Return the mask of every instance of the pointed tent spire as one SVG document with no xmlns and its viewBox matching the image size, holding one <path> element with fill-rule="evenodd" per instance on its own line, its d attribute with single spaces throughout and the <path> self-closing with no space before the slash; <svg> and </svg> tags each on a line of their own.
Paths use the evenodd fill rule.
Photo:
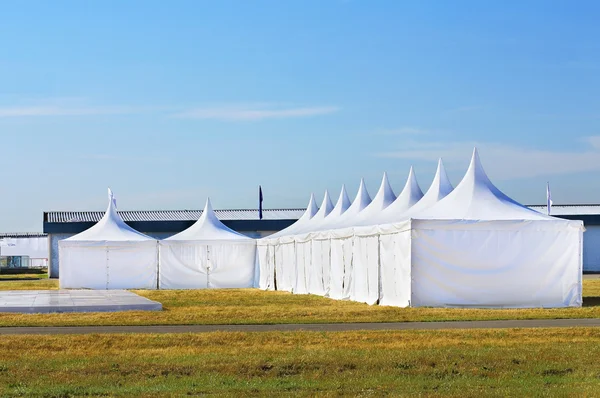
<svg viewBox="0 0 600 398">
<path fill-rule="evenodd" d="M 318 205 L 317 207 L 316 200 L 313 192 L 311 194 L 308 206 L 306 211 L 300 219 L 304 219 L 308 220 L 315 216 L 315 215 L 319 210 Z"/>
<path fill-rule="evenodd" d="M 342 213 L 341 210 L 337 216 L 333 217 L 338 211 L 338 206 L 333 210 L 331 215 L 318 225 L 319 230 L 333 229 L 336 228 L 343 227 L 346 220 L 350 220 L 368 206 L 371 202 L 371 198 L 368 192 L 363 178 L 361 178 L 358 190 L 354 200 L 348 207 L 349 200 L 344 187 L 342 188 L 344 195 L 340 194 L 340 199 L 338 200 L 338 204 L 342 201 L 347 203 L 343 206 L 348 206 Z"/>
<path fill-rule="evenodd" d="M 116 202 L 112 190 L 108 187 L 108 204 L 106 212 L 101 219 L 95 225 L 80 233 L 69 238 L 67 240 L 92 241 L 130 241 L 153 240 L 154 239 L 137 231 L 125 223 L 116 209 Z"/>
<path fill-rule="evenodd" d="M 456 188 L 437 203 L 428 208 L 411 215 L 412 218 L 462 219 L 477 220 L 540 219 L 552 218 L 534 211 L 520 204 L 503 193 L 492 183 L 484 170 L 480 160 L 477 148 L 474 148 L 468 170 Z"/>
<path fill-rule="evenodd" d="M 422 191 L 418 183 L 413 167 L 411 165 L 406 182 L 403 189 L 394 202 L 378 214 L 375 214 L 368 217 L 361 218 L 358 225 L 367 225 L 382 224 L 392 222 L 418 202 L 423 196 Z"/>
<path fill-rule="evenodd" d="M 207 198 L 204 209 L 198 220 L 191 226 L 187 229 L 171 237 L 167 238 L 167 240 L 231 240 L 250 239 L 249 238 L 225 226 L 218 218 L 214 212 L 210 198 Z"/>
<path fill-rule="evenodd" d="M 439 158 L 438 165 L 434 179 L 427 193 L 433 190 L 433 193 L 437 194 L 437 198 L 438 200 L 446 196 L 454 189 L 448 177 L 442 158 Z"/>
<path fill-rule="evenodd" d="M 377 218 L 382 211 L 389 206 L 396 200 L 396 196 L 393 191 L 390 184 L 386 173 L 384 172 L 380 187 L 376 195 L 368 206 L 354 217 L 344 220 L 344 227 L 358 226 L 359 225 L 370 224 L 373 219 Z"/>
<path fill-rule="evenodd" d="M 338 199 L 334 208 L 330 214 L 330 216 L 335 215 L 339 216 L 340 215 L 344 213 L 351 205 L 352 204 L 349 198 L 346 190 L 345 185 L 342 185 L 341 191 Z"/>
<path fill-rule="evenodd" d="M 321 206 L 318 212 L 315 216 L 319 215 L 323 218 L 330 214 L 334 207 L 331 200 L 331 199 L 327 189 L 325 192 L 323 201 Z"/>
<path fill-rule="evenodd" d="M 371 197 L 369 194 L 364 181 L 364 178 L 361 178 L 359 188 L 355 198 L 351 206 L 348 210 L 352 209 L 356 211 L 357 213 L 361 211 L 369 205 L 372 201 Z"/>
<path fill-rule="evenodd" d="M 330 198 L 328 191 L 326 189 L 323 201 L 321 206 L 311 219 L 304 223 L 298 228 L 293 231 L 295 235 L 296 234 L 311 232 L 315 231 L 317 226 L 330 214 L 333 209 L 333 205 Z"/>
<path fill-rule="evenodd" d="M 423 197 L 415 204 L 403 214 L 399 217 L 395 217 L 391 222 L 395 222 L 410 218 L 411 215 L 423 210 L 433 205 L 448 195 L 454 189 L 448 178 L 442 159 L 440 157 L 435 176 L 429 188 Z"/>
<path fill-rule="evenodd" d="M 276 238 L 282 236 L 295 234 L 296 232 L 301 230 L 307 222 L 315 216 L 319 210 L 316 204 L 314 193 L 311 193 L 310 199 L 306 210 L 303 214 L 295 223 L 284 229 L 276 233 L 269 236 L 268 238 Z"/>
<path fill-rule="evenodd" d="M 364 212 L 373 213 L 381 211 L 395 201 L 396 196 L 392 189 L 386 172 L 384 172 L 380 186 L 380 187 L 376 195 L 366 209 L 364 209 Z"/>
</svg>

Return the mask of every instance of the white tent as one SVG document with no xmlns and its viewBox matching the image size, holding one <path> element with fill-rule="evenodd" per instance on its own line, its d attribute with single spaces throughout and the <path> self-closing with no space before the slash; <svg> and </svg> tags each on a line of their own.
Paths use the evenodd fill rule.
<svg viewBox="0 0 600 398">
<path fill-rule="evenodd" d="M 453 191 L 453 187 L 448 178 L 442 159 L 438 159 L 438 166 L 433 180 L 428 190 L 417 203 L 410 207 L 407 211 L 396 214 L 385 214 L 387 218 L 388 222 L 395 222 L 408 219 L 411 215 L 416 214 L 434 205 Z"/>
<path fill-rule="evenodd" d="M 215 288 L 239 288 L 252 287 L 254 283 L 256 255 L 256 244 L 255 240 L 238 233 L 225 226 L 216 216 L 211 205 L 210 199 L 207 199 L 205 207 L 200 218 L 189 228 L 175 235 L 160 242 L 160 259 L 159 284 L 161 289 L 192 289 Z"/>
<path fill-rule="evenodd" d="M 109 188 L 109 203 L 106 213 L 98 223 L 84 232 L 59 242 L 60 270 L 60 288 L 119 289 L 157 289 L 158 249 L 156 240 L 137 231 L 127 225 L 116 211 L 116 204 L 111 190 Z"/>
<path fill-rule="evenodd" d="M 382 289 L 380 303 L 404 306 L 469 307 L 564 307 L 581 305 L 582 241 L 583 225 L 581 221 L 570 221 L 553 218 L 528 209 L 507 196 L 492 184 L 481 165 L 477 151 L 475 149 L 468 171 L 455 189 L 437 203 L 411 216 L 411 220 L 387 226 L 392 233 L 384 233 L 380 239 L 380 252 Z"/>
<path fill-rule="evenodd" d="M 368 218 L 359 216 L 360 220 L 357 221 L 357 225 L 367 225 L 386 224 L 397 218 L 406 212 L 423 198 L 423 194 L 414 172 L 413 167 L 410 167 L 409 174 L 406 183 L 402 191 L 394 201 L 380 212 Z"/>
<path fill-rule="evenodd" d="M 311 194 L 307 209 L 303 215 L 295 223 L 281 231 L 258 241 L 263 244 L 258 245 L 259 279 L 258 285 L 261 289 L 270 290 L 275 290 L 293 291 L 296 283 L 296 253 L 295 242 L 293 238 L 295 231 L 301 230 L 319 211 L 313 194 Z M 284 263 L 289 265 L 282 266 Z"/>
<path fill-rule="evenodd" d="M 372 201 L 363 179 L 361 178 L 358 191 L 353 202 L 345 211 L 341 212 L 341 207 L 337 210 L 334 209 L 329 217 L 325 218 L 319 225 L 317 225 L 315 230 L 324 230 L 340 228 L 349 223 L 360 213 L 369 206 Z"/>
<path fill-rule="evenodd" d="M 337 223 L 336 228 L 352 227 L 367 222 L 372 219 L 378 217 L 381 212 L 396 200 L 396 196 L 391 187 L 386 173 L 384 173 L 380 187 L 377 193 L 371 202 L 360 212 L 352 216 L 350 214 L 342 220 Z"/>
<path fill-rule="evenodd" d="M 269 236 L 270 239 L 282 236 L 292 235 L 303 228 L 317 213 L 320 210 L 317 206 L 314 194 L 311 194 L 308 205 L 306 210 L 303 214 L 295 223 L 288 227 L 276 233 Z"/>
<path fill-rule="evenodd" d="M 401 214 L 390 214 L 390 220 L 376 225 L 352 227 L 349 221 L 325 223 L 330 228 L 286 237 L 285 245 L 293 246 L 309 242 L 328 241 L 330 252 L 330 268 L 320 272 L 324 276 L 329 271 L 328 284 L 320 293 L 336 299 L 347 299 L 373 304 L 404 306 L 523 308 L 532 307 L 561 307 L 580 306 L 582 302 L 581 287 L 583 222 L 558 219 L 535 212 L 510 199 L 493 185 L 485 173 L 475 149 L 468 171 L 457 187 L 452 191 L 441 162 L 431 187 L 421 200 Z M 273 259 L 278 270 L 294 270 L 287 285 L 297 287 L 295 274 L 297 255 L 290 259 L 275 255 Z M 276 254 L 283 246 L 280 238 L 269 243 Z M 314 257 L 304 254 L 303 261 L 314 262 Z M 347 217 L 352 205 L 340 218 Z"/>
</svg>

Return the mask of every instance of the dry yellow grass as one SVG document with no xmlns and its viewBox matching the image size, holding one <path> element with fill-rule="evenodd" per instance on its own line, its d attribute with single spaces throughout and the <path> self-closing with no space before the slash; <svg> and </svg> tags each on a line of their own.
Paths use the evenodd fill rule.
<svg viewBox="0 0 600 398">
<path fill-rule="evenodd" d="M 4 336 L 0 341 L 0 396 L 62 397 L 79 396 L 175 396 L 215 394 L 219 396 L 276 396 L 283 395 L 306 396 L 350 396 L 414 395 L 464 397 L 498 396 L 596 396 L 600 390 L 600 329 L 546 329 L 348 332 L 227 333 L 153 335 L 149 334 L 58 336 Z"/>
<path fill-rule="evenodd" d="M 544 309 L 451 309 L 429 308 L 403 308 L 375 306 L 346 301 L 338 301 L 312 295 L 295 295 L 283 292 L 266 292 L 254 289 L 208 290 L 186 290 L 135 291 L 139 294 L 162 303 L 164 310 L 160 312 L 135 311 L 115 313 L 11 314 L 0 314 L 0 326 L 129 325 L 227 324 L 319 323 L 429 321 L 520 319 L 588 318 L 600 318 L 600 279 L 584 280 L 584 308 Z M 0 288 L 7 289 L 34 285 L 47 288 L 48 284 L 57 284 L 52 280 L 17 282 L 0 282 Z"/>
</svg>

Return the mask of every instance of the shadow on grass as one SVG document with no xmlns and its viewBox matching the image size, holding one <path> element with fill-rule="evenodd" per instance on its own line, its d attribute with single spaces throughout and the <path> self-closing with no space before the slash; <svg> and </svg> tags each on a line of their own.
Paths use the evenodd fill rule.
<svg viewBox="0 0 600 398">
<path fill-rule="evenodd" d="M 583 306 L 585 307 L 600 306 L 600 297 L 584 297 L 583 300 Z"/>
<path fill-rule="evenodd" d="M 49 279 L 46 277 L 23 277 L 13 276 L 15 277 L 5 278 L 0 278 L 0 283 L 7 281 L 35 281 Z"/>
</svg>

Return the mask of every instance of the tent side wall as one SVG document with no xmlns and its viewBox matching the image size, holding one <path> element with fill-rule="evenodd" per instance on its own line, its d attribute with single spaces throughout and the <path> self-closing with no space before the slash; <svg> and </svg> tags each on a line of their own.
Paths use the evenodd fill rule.
<svg viewBox="0 0 600 398">
<path fill-rule="evenodd" d="M 582 242 L 583 228 L 580 222 L 550 221 L 505 221 L 413 220 L 412 239 L 412 306 L 520 308 L 543 307 L 579 307 L 582 303 Z"/>
<path fill-rule="evenodd" d="M 159 247 L 160 264 L 159 279 L 160 289 L 195 289 L 218 288 L 244 288 L 253 287 L 255 278 L 256 256 L 256 242 L 252 240 L 228 241 L 189 241 L 165 240 L 160 242 Z"/>
<path fill-rule="evenodd" d="M 379 236 L 379 241 L 381 280 L 379 302 L 380 305 L 385 305 L 403 307 L 407 307 L 411 306 L 412 286 L 412 251 L 411 247 L 412 243 L 412 236 L 411 221 L 407 221 L 404 225 L 395 227 L 385 231 Z"/>
<path fill-rule="evenodd" d="M 143 241 L 116 241 L 112 242 L 78 241 L 70 241 L 66 240 L 59 242 L 60 268 L 60 288 L 118 289 L 156 289 L 158 273 L 158 242 L 153 240 Z"/>
</svg>

